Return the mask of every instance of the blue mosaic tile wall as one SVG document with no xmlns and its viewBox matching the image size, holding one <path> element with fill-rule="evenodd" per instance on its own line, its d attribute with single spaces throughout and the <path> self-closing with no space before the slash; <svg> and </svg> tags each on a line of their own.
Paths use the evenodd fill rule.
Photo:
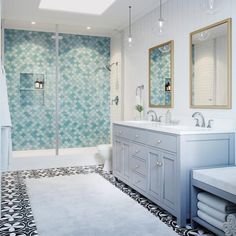
<svg viewBox="0 0 236 236">
<path fill-rule="evenodd" d="M 52 38 L 52 33 L 5 29 L 5 67 L 7 75 L 7 80 L 10 110 L 13 124 L 13 150 L 20 150 L 47 149 L 55 148 L 55 108 L 56 104 L 55 99 L 55 42 Z M 60 73 L 61 73 L 59 85 L 60 111 L 60 125 L 59 129 L 60 137 L 60 148 L 67 148 L 84 147 L 95 146 L 101 143 L 108 143 L 110 138 L 110 110 L 109 112 L 110 89 L 109 72 L 102 67 L 110 62 L 110 39 L 102 37 L 81 36 L 64 34 L 60 44 L 59 58 L 60 60 Z M 34 88 L 34 76 L 44 74 L 44 90 L 38 90 Z"/>
<path fill-rule="evenodd" d="M 171 93 L 167 91 L 165 91 L 165 86 L 168 81 L 170 82 L 171 72 L 170 64 L 171 56 L 169 52 L 165 53 L 161 52 L 158 48 L 156 48 L 151 52 L 150 59 L 151 66 L 150 75 L 152 79 L 151 82 L 151 104 L 156 105 L 171 105 Z"/>
</svg>

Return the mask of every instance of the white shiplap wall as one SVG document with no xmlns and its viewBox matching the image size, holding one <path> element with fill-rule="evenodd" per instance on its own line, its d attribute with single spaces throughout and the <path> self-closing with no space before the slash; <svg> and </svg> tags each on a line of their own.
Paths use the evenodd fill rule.
<svg viewBox="0 0 236 236">
<path fill-rule="evenodd" d="M 122 120 L 123 116 L 121 115 L 123 114 L 122 107 L 123 100 L 122 91 L 122 80 L 121 82 L 122 74 L 122 46 L 121 41 L 122 35 L 120 32 L 116 32 L 113 36 L 111 42 L 111 64 L 113 63 L 117 63 L 118 61 L 118 66 L 114 65 L 111 67 L 110 82 L 110 104 L 111 124 L 113 123 L 113 122 Z M 119 102 L 116 106 L 114 102 L 112 105 L 112 100 L 117 96 L 119 97 Z"/>
<path fill-rule="evenodd" d="M 167 22 L 166 28 L 166 33 L 161 38 L 153 29 L 159 16 L 158 9 L 154 9 L 153 11 L 137 21 L 133 23 L 133 33 L 134 41 L 133 46 L 129 49 L 127 42 L 127 30 L 124 31 L 124 37 L 122 41 L 124 48 L 123 54 L 124 74 L 124 119 L 134 119 L 135 115 L 134 107 L 135 101 L 135 90 L 138 85 L 145 84 L 145 111 L 149 110 L 148 103 L 148 49 L 153 46 L 169 40 L 174 40 L 174 107 L 171 112 L 177 117 L 181 116 L 190 117 L 195 110 L 189 108 L 189 33 L 195 30 L 227 18 L 232 17 L 233 31 L 233 63 L 232 61 L 233 69 L 232 73 L 233 85 L 233 110 L 201 110 L 206 117 L 217 118 L 231 118 L 236 119 L 236 83 L 233 81 L 236 76 L 236 69 L 234 65 L 236 61 L 236 52 L 234 44 L 236 40 L 236 0 L 218 0 L 217 2 L 219 11 L 213 15 L 209 15 L 204 12 L 201 7 L 201 0 L 169 0 L 164 6 L 164 17 Z M 156 109 L 159 115 L 165 113 L 167 109 Z"/>
</svg>

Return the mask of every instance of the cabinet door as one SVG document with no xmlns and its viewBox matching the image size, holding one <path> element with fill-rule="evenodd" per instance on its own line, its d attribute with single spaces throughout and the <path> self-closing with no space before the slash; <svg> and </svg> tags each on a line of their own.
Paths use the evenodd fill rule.
<svg viewBox="0 0 236 236">
<path fill-rule="evenodd" d="M 113 144 L 114 148 L 113 155 L 113 169 L 114 173 L 119 175 L 119 176 L 124 178 L 127 179 L 129 178 L 129 156 L 130 144 L 127 142 L 121 139 L 115 139 Z"/>
<path fill-rule="evenodd" d="M 162 171 L 161 160 L 162 162 L 161 152 L 157 151 L 153 151 L 149 150 L 148 152 L 149 168 L 148 175 L 149 173 L 148 189 L 148 193 L 152 196 L 158 200 L 161 200 L 162 192 Z"/>
<path fill-rule="evenodd" d="M 123 151 L 123 158 L 124 158 L 123 162 L 124 164 L 124 168 L 123 177 L 128 180 L 129 178 L 129 164 L 130 148 L 130 144 L 128 142 L 124 142 L 122 143 Z"/>
<path fill-rule="evenodd" d="M 162 199 L 164 204 L 173 209 L 175 209 L 176 201 L 175 203 L 176 195 L 176 164 L 175 166 L 176 160 L 176 155 L 174 154 L 166 153 L 162 153 L 162 168 L 161 166 L 163 173 L 162 172 L 163 180 L 163 190 Z"/>
<path fill-rule="evenodd" d="M 123 176 L 124 157 L 123 152 L 123 144 L 121 140 L 117 139 L 114 140 L 113 149 L 114 147 L 113 156 L 113 169 L 114 173 L 119 175 L 122 176 Z"/>
</svg>

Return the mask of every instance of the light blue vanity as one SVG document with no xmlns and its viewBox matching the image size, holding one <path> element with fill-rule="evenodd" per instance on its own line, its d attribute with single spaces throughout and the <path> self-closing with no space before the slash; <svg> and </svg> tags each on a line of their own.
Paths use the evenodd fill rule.
<svg viewBox="0 0 236 236">
<path fill-rule="evenodd" d="M 177 224 L 181 226 L 186 226 L 186 220 L 190 218 L 190 170 L 199 167 L 205 167 L 221 165 L 228 165 L 234 163 L 234 147 L 235 143 L 234 138 L 234 133 L 229 131 L 217 130 L 195 127 L 179 126 L 163 125 L 156 122 L 140 121 L 125 121 L 113 123 L 113 172 L 114 176 L 121 180 L 154 202 L 172 214 L 177 217 Z"/>
</svg>

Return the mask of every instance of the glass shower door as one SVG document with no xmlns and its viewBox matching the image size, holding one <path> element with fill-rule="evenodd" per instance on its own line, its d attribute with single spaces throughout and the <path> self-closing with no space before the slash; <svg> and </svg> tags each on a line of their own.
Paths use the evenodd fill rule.
<svg viewBox="0 0 236 236">
<path fill-rule="evenodd" d="M 55 155 L 55 106 L 56 102 L 55 97 L 55 41 L 52 37 L 54 33 L 9 29 L 4 29 L 4 64 L 7 76 L 7 80 L 9 99 L 9 103 L 13 127 L 12 131 L 13 151 L 30 151 L 29 156 L 51 155 Z"/>
<path fill-rule="evenodd" d="M 96 37 L 66 34 L 61 34 L 62 38 L 59 43 L 59 68 L 60 72 L 59 87 L 59 101 L 60 105 L 59 120 L 60 149 L 88 147 L 93 147 L 103 143 L 109 143 L 110 133 L 110 106 L 109 102 L 110 98 L 110 79 L 109 81 L 110 72 L 104 67 L 110 63 L 110 39 L 105 37 Z"/>
</svg>

